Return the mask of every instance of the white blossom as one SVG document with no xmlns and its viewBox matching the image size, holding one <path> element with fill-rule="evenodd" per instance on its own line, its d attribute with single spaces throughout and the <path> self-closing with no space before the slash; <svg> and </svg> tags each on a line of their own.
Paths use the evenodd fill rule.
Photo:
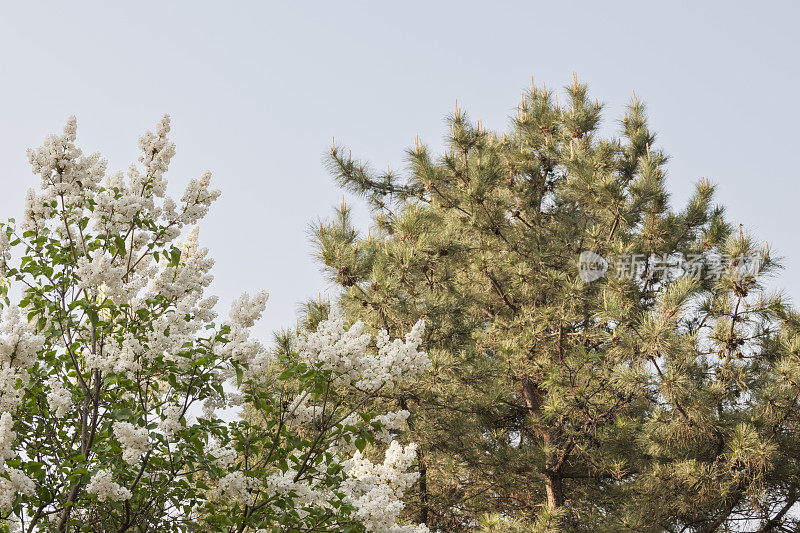
<svg viewBox="0 0 800 533">
<path fill-rule="evenodd" d="M 131 188 L 124 178 L 123 174 L 119 172 L 106 176 L 103 186 L 94 197 L 95 205 L 92 211 L 92 217 L 96 229 L 113 234 L 125 234 L 131 226 L 131 221 L 135 219 L 136 215 L 147 210 L 153 210 L 155 206 L 152 198 L 141 190 Z"/>
<path fill-rule="evenodd" d="M 368 333 L 364 333 L 365 325 L 360 321 L 347 328 L 342 315 L 336 311 L 328 320 L 320 322 L 316 330 L 300 337 L 297 342 L 297 349 L 300 355 L 311 363 L 333 371 L 337 374 L 336 385 L 353 385 L 360 389 L 372 392 L 382 387 L 389 389 L 393 388 L 395 383 L 413 376 L 428 369 L 430 364 L 427 354 L 418 350 L 424 331 L 424 322 L 420 319 L 406 336 L 404 340 L 398 339 L 391 341 L 385 330 L 379 333 L 376 340 L 377 351 L 373 352 L 367 350 L 373 337 Z"/>
<path fill-rule="evenodd" d="M 262 313 L 265 309 L 268 298 L 268 293 L 264 291 L 260 291 L 252 297 L 246 292 L 232 302 L 229 315 L 232 323 L 242 327 L 248 328 L 253 326 L 256 321 L 261 318 Z"/>
<path fill-rule="evenodd" d="M 365 527 L 367 531 L 372 533 L 413 531 L 420 532 L 427 531 L 426 526 L 411 526 L 401 527 L 396 524 L 397 518 L 404 507 L 402 500 L 403 493 L 414 484 L 420 475 L 415 472 L 406 472 L 416 461 L 416 445 L 412 443 L 404 447 L 393 440 L 385 454 L 385 461 L 381 464 L 374 464 L 357 451 L 353 458 L 343 463 L 347 469 L 348 477 L 342 485 L 341 489 L 346 498 L 356 509 L 356 517 Z"/>
<path fill-rule="evenodd" d="M 247 292 L 232 302 L 229 314 L 230 320 L 228 324 L 230 330 L 227 336 L 229 341 L 221 348 L 222 355 L 243 363 L 253 363 L 254 367 L 247 377 L 255 377 L 256 372 L 263 370 L 268 363 L 265 347 L 257 340 L 251 338 L 249 330 L 261 316 L 266 306 L 268 294 L 262 291 L 251 297 Z"/>
<path fill-rule="evenodd" d="M 228 446 L 223 446 L 217 440 L 212 440 L 207 447 L 206 451 L 213 460 L 217 466 L 224 469 L 229 467 L 237 460 L 237 454 L 236 450 Z"/>
<path fill-rule="evenodd" d="M 313 421 L 322 416 L 323 412 L 322 408 L 316 405 L 312 400 L 312 395 L 307 392 L 297 395 L 289 405 L 287 409 L 288 416 L 291 421 L 297 424 L 305 424 Z"/>
<path fill-rule="evenodd" d="M 405 428 L 407 420 L 410 415 L 409 411 L 405 410 L 399 410 L 380 415 L 378 415 L 373 419 L 381 424 L 381 430 L 374 435 L 379 441 L 389 443 L 391 440 L 392 431 L 396 432 Z"/>
<path fill-rule="evenodd" d="M 330 501 L 337 498 L 330 489 L 322 484 L 314 484 L 314 478 L 294 480 L 298 472 L 290 468 L 286 471 L 281 473 L 268 475 L 264 480 L 263 487 L 268 494 L 285 496 L 292 493 L 296 499 L 298 508 L 303 506 L 316 507 L 326 509 L 332 509 Z M 324 470 L 324 463 L 319 466 Z"/>
<path fill-rule="evenodd" d="M 122 267 L 113 265 L 112 257 L 98 250 L 90 260 L 85 257 L 78 258 L 76 273 L 78 277 L 78 288 L 86 290 L 89 295 L 93 297 L 99 296 L 101 292 L 104 297 L 109 299 L 116 303 L 126 303 L 132 296 L 123 282 L 124 271 Z"/>
<path fill-rule="evenodd" d="M 85 490 L 90 494 L 95 494 L 100 502 L 111 501 L 121 501 L 128 500 L 133 497 L 131 491 L 114 482 L 112 474 L 108 469 L 101 469 L 94 474 L 87 485 Z"/>
<path fill-rule="evenodd" d="M 150 189 L 156 197 L 163 197 L 166 190 L 166 181 L 163 177 L 175 152 L 175 145 L 167 137 L 170 130 L 170 115 L 164 115 L 158 124 L 155 133 L 149 131 L 140 137 L 139 146 L 142 153 L 139 160 L 144 166 L 146 171 L 145 176 L 135 176 L 142 183 L 132 180 L 135 188 L 141 187 Z"/>
<path fill-rule="evenodd" d="M 71 392 L 64 388 L 60 380 L 56 377 L 52 377 L 48 382 L 49 390 L 47 394 L 47 400 L 49 408 L 52 410 L 56 418 L 63 418 L 68 412 L 71 406 Z"/>
<path fill-rule="evenodd" d="M 94 194 L 105 173 L 106 161 L 97 154 L 86 156 L 75 146 L 76 134 L 76 117 L 69 117 L 63 135 L 51 135 L 46 137 L 42 147 L 28 150 L 28 159 L 34 173 L 41 177 L 42 201 L 58 200 L 71 207 L 83 207 L 90 196 Z M 37 202 L 32 198 L 30 204 Z"/>
<path fill-rule="evenodd" d="M 21 403 L 27 385 L 29 381 L 29 375 L 26 369 L 17 368 L 5 361 L 0 364 L 0 411 L 15 411 Z"/>
<path fill-rule="evenodd" d="M 245 475 L 241 471 L 236 471 L 226 475 L 219 480 L 217 486 L 209 492 L 209 498 L 213 501 L 221 499 L 230 499 L 236 501 L 242 505 L 252 505 L 254 501 L 251 492 L 260 486 L 260 482 L 256 479 Z"/>
<path fill-rule="evenodd" d="M 163 268 L 147 289 L 148 294 L 161 295 L 167 300 L 178 299 L 183 299 L 190 295 L 198 294 L 212 282 L 213 276 L 208 273 L 214 264 L 214 260 L 208 257 L 208 249 L 198 247 L 198 240 L 199 228 L 195 225 L 189 232 L 181 246 L 181 263 L 175 267 Z M 162 261 L 166 262 L 166 258 L 162 255 Z"/>
<path fill-rule="evenodd" d="M 53 210 L 46 201 L 46 198 L 37 195 L 33 189 L 29 189 L 26 194 L 23 222 L 21 226 L 23 230 L 29 231 L 35 231 L 43 227 L 48 216 Z"/>
<path fill-rule="evenodd" d="M 179 405 L 169 404 L 162 408 L 162 418 L 159 426 L 161 430 L 168 439 L 172 439 L 178 431 L 182 428 L 181 419 L 183 410 Z"/>
<path fill-rule="evenodd" d="M 22 317 L 22 311 L 16 306 L 4 310 L 0 327 L 0 363 L 5 363 L 18 368 L 29 368 L 36 360 L 45 342 L 45 338 L 37 332 L 35 324 L 29 322 Z"/>
<path fill-rule="evenodd" d="M 183 204 L 183 212 L 181 218 L 182 224 L 193 224 L 206 215 L 212 202 L 218 198 L 221 194 L 218 189 L 210 189 L 209 187 L 211 176 L 211 172 L 204 172 L 201 178 L 191 180 L 187 187 L 181 200 Z"/>
<path fill-rule="evenodd" d="M 5 467 L 2 472 L 8 476 L 7 478 L 0 473 L 0 511 L 6 513 L 11 510 L 13 504 L 18 494 L 23 494 L 27 496 L 32 496 L 35 491 L 35 484 L 25 473 L 20 470 L 9 467 Z"/>
<path fill-rule="evenodd" d="M 103 350 L 93 353 L 86 354 L 86 361 L 89 368 L 102 370 L 105 374 L 113 372 L 127 374 L 131 376 L 141 369 L 141 362 L 139 358 L 144 350 L 139 340 L 134 337 L 129 333 L 125 333 L 121 342 L 112 339 L 108 339 L 107 344 L 103 345 Z"/>
<path fill-rule="evenodd" d="M 0 228 L 0 275 L 3 272 L 5 265 L 11 258 L 11 248 L 9 242 L 8 237 L 6 233 L 5 228 Z"/>
<path fill-rule="evenodd" d="M 226 399 L 224 394 L 214 391 L 211 395 L 204 400 L 202 410 L 202 417 L 206 419 L 210 420 L 216 417 L 216 412 L 218 409 L 222 409 L 226 407 Z M 221 379 L 217 379 L 218 383 Z"/>
<path fill-rule="evenodd" d="M 16 456 L 16 452 L 12 449 L 13 443 L 16 439 L 16 434 L 13 430 L 13 420 L 11 414 L 5 411 L 0 417 L 0 465 L 4 464 L 6 460 L 10 459 Z"/>
<path fill-rule="evenodd" d="M 150 446 L 149 444 L 147 428 L 139 428 L 128 422 L 114 422 L 113 427 L 113 431 L 115 438 L 119 441 L 123 448 L 123 460 L 130 464 L 136 464 L 148 450 Z"/>
</svg>

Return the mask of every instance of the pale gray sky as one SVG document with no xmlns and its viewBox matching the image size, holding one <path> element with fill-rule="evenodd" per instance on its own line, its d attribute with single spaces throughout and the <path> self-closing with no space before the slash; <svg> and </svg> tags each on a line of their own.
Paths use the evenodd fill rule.
<svg viewBox="0 0 800 533">
<path fill-rule="evenodd" d="M 164 113 L 171 113 L 177 153 L 169 174 L 172 194 L 179 195 L 187 181 L 208 168 L 224 193 L 201 228 L 201 239 L 216 259 L 214 291 L 225 305 L 243 290 L 267 289 L 272 297 L 260 333 L 294 323 L 296 303 L 325 289 L 325 283 L 311 257 L 306 227 L 317 217 L 329 215 L 342 196 L 325 171 L 321 160 L 333 136 L 378 167 L 402 168 L 402 151 L 418 135 L 433 146 L 441 145 L 443 117 L 453 109 L 454 101 L 491 129 L 503 128 L 532 77 L 553 87 L 569 84 L 574 70 L 607 107 L 606 127 L 613 128 L 633 90 L 646 102 L 661 146 L 671 155 L 669 182 L 676 204 L 684 200 L 698 178 L 707 177 L 719 185 L 719 201 L 728 207 L 730 220 L 743 223 L 788 259 L 778 283 L 796 300 L 800 294 L 800 258 L 797 148 L 800 10 L 794 2 L 495 2 L 156 2 L 2 2 L 0 14 L 0 75 L 0 217 L 19 216 L 26 188 L 37 185 L 26 164 L 25 148 L 38 145 L 46 134 L 59 131 L 68 115 L 77 115 L 79 141 L 86 152 L 99 151 L 109 158 L 111 169 L 123 169 L 137 157 L 137 137 Z"/>
</svg>

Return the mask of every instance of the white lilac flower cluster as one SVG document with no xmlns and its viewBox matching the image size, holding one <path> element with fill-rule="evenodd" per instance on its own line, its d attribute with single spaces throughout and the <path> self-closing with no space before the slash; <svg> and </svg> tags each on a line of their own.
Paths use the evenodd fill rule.
<svg viewBox="0 0 800 533">
<path fill-rule="evenodd" d="M 31 496 L 35 490 L 35 483 L 20 470 L 9 467 L 5 464 L 7 460 L 14 458 L 16 454 L 13 450 L 13 443 L 16 439 L 16 434 L 13 430 L 13 420 L 10 413 L 4 412 L 0 417 L 0 512 L 7 514 L 18 494 Z"/>
<path fill-rule="evenodd" d="M 22 311 L 16 307 L 11 307 L 3 313 L 0 329 L 0 411 L 2 415 L 0 419 L 0 512 L 8 512 L 18 494 L 32 495 L 35 489 L 34 483 L 22 471 L 6 466 L 6 461 L 16 456 L 13 445 L 17 435 L 13 430 L 13 419 L 11 413 L 19 407 L 29 380 L 28 370 L 35 363 L 38 353 L 45 344 L 45 338 L 37 333 L 35 326 L 23 318 Z"/>
<path fill-rule="evenodd" d="M 148 210 L 153 210 L 155 205 L 152 199 L 141 193 L 142 189 L 134 190 L 129 184 L 133 179 L 126 181 L 125 177 L 120 171 L 106 176 L 102 187 L 94 197 L 95 204 L 92 213 L 94 228 L 98 231 L 111 234 L 125 233 L 130 225 L 130 221 L 134 219 L 138 213 Z M 144 241 L 150 236 L 143 232 L 133 238 Z M 135 167 L 129 171 L 129 179 L 136 173 Z M 74 235 L 81 232 L 69 232 Z"/>
<path fill-rule="evenodd" d="M 29 194 L 26 212 L 26 223 L 27 229 L 39 228 L 48 209 L 49 200 L 59 200 L 65 205 L 82 208 L 94 194 L 105 173 L 107 163 L 97 153 L 85 157 L 75 143 L 77 126 L 75 117 L 69 117 L 63 135 L 51 135 L 46 138 L 42 147 L 28 150 L 28 158 L 34 173 L 40 175 L 43 194 L 38 197 L 34 194 Z"/>
<path fill-rule="evenodd" d="M 0 463 L 5 464 L 5 460 L 12 459 L 16 455 L 12 447 L 17 435 L 13 430 L 13 420 L 11 414 L 5 411 L 0 417 Z"/>
<path fill-rule="evenodd" d="M 161 420 L 159 424 L 159 428 L 168 439 L 172 440 L 177 432 L 183 427 L 181 421 L 183 410 L 181 406 L 174 404 L 168 404 L 163 406 L 161 412 Z"/>
<path fill-rule="evenodd" d="M 6 265 L 11 259 L 11 249 L 9 241 L 5 230 L 0 228 L 0 276 L 4 273 Z"/>
<path fill-rule="evenodd" d="M 214 278 L 209 272 L 214 262 L 208 255 L 208 249 L 198 247 L 198 228 L 194 226 L 180 247 L 181 255 L 180 264 L 170 267 L 166 265 L 166 259 L 162 256 L 163 267 L 150 283 L 146 290 L 146 296 L 151 297 L 157 296 L 174 302 L 174 310 L 160 315 L 153 321 L 145 343 L 149 349 L 142 355 L 147 359 L 162 357 L 177 364 L 182 371 L 190 368 L 191 362 L 184 354 L 184 345 L 192 342 L 207 323 L 215 318 L 216 314 L 213 309 L 217 301 L 216 297 L 203 298 L 203 291 Z"/>
<path fill-rule="evenodd" d="M 136 464 L 149 449 L 148 432 L 146 428 L 139 428 L 128 422 L 115 422 L 113 425 L 113 432 L 115 437 L 123 447 L 123 460 L 130 464 Z"/>
<path fill-rule="evenodd" d="M 164 175 L 175 152 L 175 146 L 167 137 L 170 130 L 169 116 L 165 115 L 158 124 L 155 132 L 147 132 L 139 140 L 142 156 L 138 159 L 144 166 L 143 174 L 134 166 L 130 167 L 126 175 L 119 173 L 106 176 L 102 186 L 95 195 L 95 204 L 92 215 L 96 229 L 113 234 L 125 232 L 138 213 L 148 213 L 164 219 L 168 224 L 162 230 L 166 241 L 172 240 L 180 234 L 181 227 L 193 224 L 208 212 L 209 205 L 221 195 L 219 190 L 209 188 L 211 175 L 207 171 L 198 179 L 192 180 L 183 194 L 180 209 L 174 199 L 165 196 L 167 182 Z M 132 235 L 134 248 L 138 249 L 149 241 L 151 235 L 144 230 Z M 160 205 L 155 204 L 157 198 L 164 198 Z"/>
<path fill-rule="evenodd" d="M 17 368 L 5 361 L 0 364 L 0 411 L 11 412 L 15 410 L 20 404 L 25 391 L 25 387 L 30 379 L 27 370 L 23 368 Z M 23 387 L 17 387 L 18 383 L 22 383 Z"/>
<path fill-rule="evenodd" d="M 181 221 L 185 224 L 193 224 L 204 217 L 208 213 L 211 203 L 220 196 L 220 191 L 216 189 L 209 189 L 211 174 L 210 172 L 204 172 L 200 178 L 191 180 L 187 187 L 181 200 L 184 207 L 181 217 Z"/>
<path fill-rule="evenodd" d="M 52 377 L 48 382 L 49 390 L 47 394 L 47 400 L 48 406 L 53 413 L 55 417 L 59 419 L 64 417 L 70 410 L 72 403 L 72 396 L 70 391 L 64 388 L 60 380 L 56 377 Z"/>
<path fill-rule="evenodd" d="M 28 369 L 36 362 L 37 355 L 44 345 L 46 339 L 37 333 L 35 326 L 23 318 L 22 312 L 17 306 L 4 310 L 0 324 L 0 412 L 14 412 L 19 405 L 29 380 Z"/>
<path fill-rule="evenodd" d="M 207 420 L 213 420 L 217 415 L 217 411 L 226 407 L 226 398 L 223 394 L 215 390 L 203 401 L 202 412 L 199 416 Z M 223 377 L 219 375 L 212 376 L 212 378 L 215 382 L 221 386 L 224 381 Z"/>
<path fill-rule="evenodd" d="M 406 429 L 407 420 L 410 415 L 409 411 L 405 410 L 398 410 L 379 415 L 373 417 L 372 422 L 376 422 L 380 424 L 380 429 L 376 431 L 373 428 L 373 435 L 376 440 L 387 444 L 394 440 L 397 433 Z M 341 453 L 349 452 L 351 453 L 356 450 L 354 440 L 349 443 L 341 439 L 331 444 L 331 449 Z M 352 413 L 341 421 L 341 425 L 345 426 L 352 425 L 357 425 L 361 419 L 360 413 Z M 321 408 L 311 405 L 307 405 L 307 400 L 300 404 L 300 408 L 313 412 Z M 295 415 L 291 420 L 302 422 L 304 419 L 299 415 Z M 308 416 L 305 420 L 311 420 Z M 291 414 L 291 405 L 289 411 Z"/>
<path fill-rule="evenodd" d="M 288 420 L 296 424 L 306 424 L 314 421 L 323 415 L 323 409 L 315 404 L 312 400 L 312 395 L 306 391 L 296 396 L 289 405 L 287 409 Z M 354 422 L 358 419 L 358 414 L 353 414 L 351 420 Z M 351 422 L 346 419 L 344 423 Z"/>
<path fill-rule="evenodd" d="M 131 491 L 115 482 L 111 472 L 106 469 L 100 469 L 90 479 L 85 490 L 90 494 L 95 494 L 100 502 L 111 501 L 120 501 L 129 500 L 132 496 Z"/>
<path fill-rule="evenodd" d="M 182 300 L 192 296 L 199 296 L 202 292 L 212 281 L 213 277 L 209 272 L 215 261 L 208 256 L 208 250 L 198 246 L 199 226 L 192 226 L 185 239 L 179 248 L 181 252 L 181 260 L 178 266 L 167 268 L 162 268 L 146 289 L 149 294 L 160 295 L 169 300 Z M 161 256 L 162 265 L 166 265 L 168 258 Z"/>
<path fill-rule="evenodd" d="M 261 291 L 252 297 L 247 293 L 242 294 L 241 296 L 232 302 L 229 316 L 232 324 L 242 327 L 248 328 L 253 326 L 260 317 L 265 309 L 268 298 L 268 293 Z"/>
<path fill-rule="evenodd" d="M 11 307 L 3 311 L 2 322 L 0 326 L 0 362 L 6 363 L 19 368 L 28 368 L 36 361 L 37 355 L 45 343 L 45 338 L 37 332 L 35 325 L 23 318 L 22 310 L 17 307 Z"/>
<path fill-rule="evenodd" d="M 8 477 L 0 476 L 0 510 L 7 513 L 11 508 L 18 494 L 23 494 L 27 496 L 33 496 L 35 489 L 35 484 L 25 473 L 20 470 L 5 466 L 3 471 Z"/>
<path fill-rule="evenodd" d="M 409 411 L 405 410 L 399 410 L 380 415 L 377 416 L 373 419 L 381 424 L 381 430 L 376 433 L 375 438 L 382 442 L 389 443 L 392 439 L 392 432 L 397 432 L 405 429 L 408 418 L 410 415 Z"/>
<path fill-rule="evenodd" d="M 424 525 L 397 526 L 396 522 L 404 506 L 402 499 L 404 492 L 415 483 L 420 474 L 406 472 L 414 464 L 416 457 L 416 445 L 412 444 L 404 447 L 393 440 L 386 452 L 384 463 L 374 464 L 357 451 L 351 459 L 342 462 L 347 472 L 346 479 L 336 490 L 355 510 L 355 518 L 363 525 L 368 533 L 428 533 L 428 528 Z M 295 480 L 297 472 L 289 468 L 286 472 L 270 475 L 264 481 L 261 487 L 267 494 L 284 496 L 292 493 L 298 503 L 297 513 L 304 514 L 300 507 L 314 507 L 336 511 L 330 502 L 336 499 L 332 490 L 321 484 L 315 484 L 314 478 Z"/>
<path fill-rule="evenodd" d="M 425 371 L 430 367 L 430 361 L 426 353 L 418 351 L 424 332 L 424 321 L 418 321 L 404 339 L 390 340 L 387 331 L 380 331 L 376 339 L 376 351 L 371 353 L 368 349 L 373 337 L 364 331 L 365 325 L 360 321 L 347 328 L 343 316 L 336 311 L 329 319 L 321 322 L 315 331 L 307 333 L 298 339 L 297 352 L 310 363 L 335 372 L 334 385 L 351 385 L 368 392 L 373 392 L 381 388 L 392 389 L 397 382 Z"/>
<path fill-rule="evenodd" d="M 348 476 L 340 489 L 356 509 L 356 516 L 369 532 L 418 533 L 429 531 L 426 526 L 397 526 L 395 521 L 404 507 L 401 499 L 405 491 L 415 483 L 419 476 L 416 472 L 410 473 L 406 472 L 416 461 L 416 445 L 412 443 L 404 447 L 394 440 L 386 451 L 384 463 L 375 465 L 357 451 L 351 460 L 343 462 L 348 471 Z"/>
<path fill-rule="evenodd" d="M 249 330 L 260 317 L 265 309 L 268 297 L 267 293 L 262 291 L 251 297 L 247 292 L 232 302 L 229 314 L 229 322 L 230 332 L 228 336 L 228 343 L 222 348 L 222 352 L 225 356 L 240 362 L 253 364 L 260 369 L 263 365 L 263 360 L 266 356 L 266 351 L 263 345 L 255 339 L 251 339 Z"/>
<path fill-rule="evenodd" d="M 88 368 L 100 370 L 105 373 L 110 373 L 114 372 L 132 375 L 141 370 L 141 357 L 144 351 L 140 341 L 128 332 L 125 332 L 121 341 L 111 338 L 107 338 L 102 351 L 86 354 L 85 360 Z"/>
<path fill-rule="evenodd" d="M 360 321 L 347 329 L 343 316 L 335 313 L 318 325 L 316 331 L 307 333 L 299 339 L 296 348 L 301 358 L 320 368 L 332 371 L 333 385 L 354 386 L 366 392 L 393 387 L 397 382 L 426 370 L 430 364 L 427 354 L 419 351 L 425 324 L 419 321 L 403 339 L 391 340 L 384 330 L 377 336 L 374 349 L 370 350 L 372 338 Z M 424 526 L 397 526 L 396 521 L 404 506 L 402 499 L 404 493 L 416 480 L 419 474 L 406 472 L 415 464 L 416 446 L 412 444 L 405 447 L 392 440 L 393 435 L 404 428 L 409 415 L 408 411 L 400 410 L 376 416 L 373 420 L 382 426 L 375 436 L 379 441 L 390 442 L 383 464 L 373 464 L 357 450 L 353 457 L 342 462 L 348 472 L 345 481 L 337 490 L 355 508 L 355 517 L 370 532 L 423 533 L 429 530 Z M 314 485 L 313 479 L 295 480 L 297 472 L 291 470 L 270 476 L 264 480 L 263 488 L 269 493 L 281 495 L 293 494 L 301 505 L 328 508 L 334 498 L 327 487 Z M 315 404 L 313 395 L 306 391 L 297 395 L 287 408 L 289 419 L 296 424 L 312 423 L 322 415 L 322 408 Z M 327 448 L 341 457 L 356 447 L 339 438 Z M 342 425 L 354 425 L 361 419 L 357 412 L 342 420 Z"/>
<path fill-rule="evenodd" d="M 122 266 L 115 265 L 110 255 L 97 250 L 91 260 L 84 256 L 78 258 L 76 273 L 78 278 L 77 289 L 86 291 L 90 296 L 100 296 L 100 294 L 116 303 L 127 303 L 133 295 L 135 284 L 122 282 L 126 271 Z"/>
<path fill-rule="evenodd" d="M 83 355 L 89 369 L 131 374 L 140 369 L 142 358 L 167 354 L 185 366 L 189 363 L 177 355 L 184 343 L 214 317 L 215 298 L 200 299 L 202 291 L 212 281 L 209 271 L 214 262 L 207 256 L 207 250 L 198 248 L 196 227 L 191 230 L 183 245 L 180 265 L 167 267 L 164 255 L 161 264 L 156 264 L 147 252 L 153 241 L 170 242 L 179 236 L 183 228 L 194 223 L 205 214 L 220 192 L 210 188 L 210 174 L 206 173 L 189 184 L 179 204 L 166 195 L 166 172 L 176 148 L 167 137 L 170 130 L 170 118 L 164 115 L 154 132 L 147 132 L 140 139 L 142 171 L 133 166 L 125 173 L 106 174 L 106 163 L 97 155 L 85 156 L 76 145 L 76 121 L 70 118 L 62 134 L 47 137 L 43 146 L 27 153 L 34 172 L 41 177 L 41 193 L 29 191 L 23 228 L 37 230 L 50 226 L 64 243 L 78 253 L 75 275 L 78 288 L 84 290 L 89 298 L 132 306 L 134 312 L 156 294 L 175 303 L 175 313 L 167 313 L 156 320 L 147 350 L 130 339 L 106 342 L 103 348 Z M 125 245 L 124 254 L 106 247 L 91 249 L 83 240 L 87 230 L 79 230 L 74 221 L 89 216 L 95 232 L 112 237 L 116 235 L 115 246 Z M 8 257 L 7 240 L 4 231 L 0 245 L 0 262 Z M 7 369 L 0 377 L 2 384 L 20 378 Z M 151 220 L 151 225 L 134 229 L 135 220 Z M 71 214 L 65 218 L 55 216 L 55 206 Z M 109 310 L 101 309 L 102 318 L 109 318 Z"/>
<path fill-rule="evenodd" d="M 138 158 L 146 170 L 146 176 L 150 177 L 155 181 L 154 194 L 160 198 L 164 195 L 166 188 L 166 181 L 163 177 L 175 152 L 175 144 L 168 140 L 167 136 L 171 129 L 169 115 L 164 115 L 157 125 L 155 132 L 147 132 L 139 138 L 139 145 L 142 155 Z"/>
<path fill-rule="evenodd" d="M 219 480 L 217 486 L 209 491 L 208 496 L 211 501 L 233 500 L 242 505 L 252 505 L 254 501 L 253 491 L 260 487 L 261 483 L 255 478 L 247 476 L 239 471 L 235 471 L 226 475 Z"/>
<path fill-rule="evenodd" d="M 227 468 L 234 464 L 237 458 L 237 451 L 227 446 L 224 446 L 216 440 L 212 440 L 207 447 L 206 451 L 211 458 L 213 458 L 214 463 L 220 468 Z"/>
</svg>

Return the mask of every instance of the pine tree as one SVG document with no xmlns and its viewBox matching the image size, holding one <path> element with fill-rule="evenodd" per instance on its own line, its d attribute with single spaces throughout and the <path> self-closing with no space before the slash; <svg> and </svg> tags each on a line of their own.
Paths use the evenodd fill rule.
<svg viewBox="0 0 800 533">
<path fill-rule="evenodd" d="M 425 342 L 433 363 L 431 373 L 376 400 L 410 411 L 410 439 L 420 443 L 420 481 L 407 512 L 434 529 L 461 531 L 507 519 L 543 531 L 787 531 L 797 523 L 790 510 L 797 500 L 800 379 L 800 318 L 779 295 L 768 294 L 761 283 L 779 264 L 742 229 L 727 223 L 722 208 L 713 204 L 713 185 L 702 179 L 683 210 L 672 209 L 665 184 L 666 158 L 647 125 L 645 107 L 635 96 L 622 120 L 620 138 L 600 135 L 601 107 L 575 79 L 562 106 L 552 91 L 534 86 L 523 98 L 507 132 L 489 132 L 458 109 L 448 118 L 450 129 L 444 153 L 435 157 L 419 140 L 407 152 L 408 174 L 377 174 L 338 145 L 331 148 L 329 166 L 340 185 L 366 199 L 374 216 L 366 236 L 353 226 L 347 205 L 314 230 L 319 260 L 341 291 L 340 304 L 351 318 L 397 335 L 422 318 L 428 323 Z M 578 258 L 608 260 L 608 274 L 586 283 Z"/>
</svg>

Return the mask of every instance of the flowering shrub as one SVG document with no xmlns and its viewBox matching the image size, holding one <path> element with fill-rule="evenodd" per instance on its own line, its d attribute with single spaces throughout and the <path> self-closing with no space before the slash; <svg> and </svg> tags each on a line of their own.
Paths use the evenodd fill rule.
<svg viewBox="0 0 800 533">
<path fill-rule="evenodd" d="M 251 337 L 250 330 L 265 308 L 267 294 L 244 295 L 233 303 L 228 320 L 215 324 L 215 298 L 205 296 L 213 261 L 198 243 L 197 225 L 220 192 L 211 188 L 209 173 L 190 183 L 179 203 L 167 196 L 165 174 L 175 150 L 167 135 L 171 126 L 167 117 L 140 139 L 141 157 L 126 173 L 108 174 L 100 155 L 85 156 L 76 145 L 76 122 L 71 118 L 62 135 L 48 137 L 42 147 L 28 152 L 30 163 L 41 179 L 41 191 L 28 193 L 24 221 L 0 224 L 0 265 L 3 275 L 0 345 L 0 517 L 5 528 L 33 531 L 323 531 L 424 532 L 426 526 L 398 526 L 404 492 L 414 483 L 415 447 L 393 441 L 409 413 L 402 411 L 377 415 L 359 410 L 377 392 L 426 370 L 430 361 L 419 349 L 425 326 L 419 322 L 404 339 L 374 338 L 358 323 L 348 327 L 338 314 L 298 338 L 296 350 L 278 355 Z M 361 453 L 376 438 L 389 443 L 384 462 L 373 463 Z M 219 409 L 238 406 L 237 416 L 218 417 Z"/>
</svg>

